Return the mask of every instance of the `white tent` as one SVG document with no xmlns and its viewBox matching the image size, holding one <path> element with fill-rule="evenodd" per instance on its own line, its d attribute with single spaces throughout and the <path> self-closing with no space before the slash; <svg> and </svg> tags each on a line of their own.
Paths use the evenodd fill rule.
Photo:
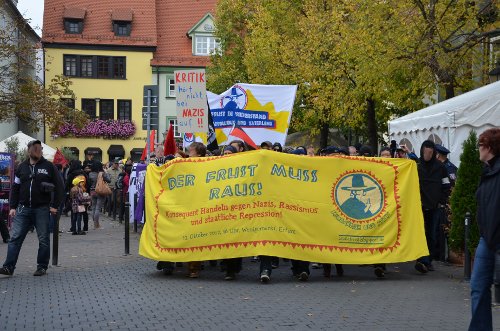
<svg viewBox="0 0 500 331">
<path fill-rule="evenodd" d="M 419 157 L 420 147 L 423 141 L 429 139 L 441 144 L 450 150 L 449 159 L 458 166 L 463 142 L 467 139 L 470 129 L 475 130 L 478 135 L 487 129 L 494 127 L 500 127 L 500 82 L 496 82 L 428 107 L 389 122 L 389 136 L 391 140 L 396 140 L 398 144 L 402 142 L 410 145 Z"/>
<path fill-rule="evenodd" d="M 19 142 L 19 147 L 22 148 L 27 147 L 27 144 L 31 141 L 36 139 L 28 135 L 27 135 L 21 131 L 18 131 L 17 133 L 1 141 L 0 142 L 0 152 L 7 152 L 7 150 L 5 142 L 6 141 L 12 138 L 17 137 L 17 138 Z M 57 150 L 49 146 L 42 142 L 43 152 L 43 156 L 47 159 L 52 161 Z"/>
</svg>

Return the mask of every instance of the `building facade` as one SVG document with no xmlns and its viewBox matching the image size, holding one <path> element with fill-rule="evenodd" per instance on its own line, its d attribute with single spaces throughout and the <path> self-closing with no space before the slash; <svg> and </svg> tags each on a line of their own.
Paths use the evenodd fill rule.
<svg viewBox="0 0 500 331">
<path fill-rule="evenodd" d="M 83 160 L 87 151 L 93 153 L 96 159 L 106 162 L 117 158 L 132 157 L 137 160 L 145 145 L 146 133 L 142 126 L 143 85 L 151 85 L 151 61 L 157 44 L 156 35 L 156 13 L 154 0 L 131 1 L 87 0 L 45 0 L 44 19 L 44 26 L 42 38 L 46 69 L 46 81 L 50 81 L 55 75 L 66 75 L 72 82 L 71 88 L 77 98 L 65 100 L 72 109 L 86 112 L 90 119 L 89 124 L 81 131 L 72 131 L 70 122 L 64 129 L 54 132 L 46 130 L 46 140 L 52 147 L 72 149 L 79 159 Z M 135 133 L 131 126 L 131 122 L 135 127 Z"/>
<path fill-rule="evenodd" d="M 36 70 L 36 60 L 37 56 L 36 52 L 36 48 L 40 41 L 40 37 L 38 35 L 24 19 L 17 7 L 17 0 L 0 0 L 0 43 L 2 48 L 14 46 L 24 49 L 16 54 L 9 52 L 2 52 L 2 54 L 8 54 L 10 56 L 0 57 L 0 93 L 5 94 L 15 93 L 18 86 L 18 82 L 27 77 L 37 80 L 42 85 L 42 81 L 37 77 Z M 0 140 L 3 140 L 13 135 L 19 131 L 22 131 L 31 136 L 37 138 L 42 138 L 43 134 L 43 130 L 37 132 L 31 132 L 24 121 L 20 119 L 8 122 L 4 122 L 0 120 Z M 17 65 L 23 62 L 23 67 L 18 70 Z M 19 56 L 24 56 L 23 61 L 20 61 Z"/>
<path fill-rule="evenodd" d="M 157 15 L 158 45 L 151 63 L 152 67 L 153 83 L 159 87 L 159 132 L 166 133 L 171 123 L 174 128 L 174 137 L 182 138 L 177 129 L 175 93 L 174 71 L 188 69 L 203 69 L 210 63 L 209 54 L 218 47 L 214 34 L 214 25 L 213 16 L 216 4 L 216 0 L 197 1 L 193 0 L 180 1 L 170 0 L 158 0 L 156 3 Z"/>
</svg>

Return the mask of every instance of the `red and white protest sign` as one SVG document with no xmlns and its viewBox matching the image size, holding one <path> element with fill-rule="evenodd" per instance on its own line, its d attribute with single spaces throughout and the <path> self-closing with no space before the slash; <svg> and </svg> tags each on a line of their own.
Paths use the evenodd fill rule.
<svg viewBox="0 0 500 331">
<path fill-rule="evenodd" d="M 176 106 L 178 127 L 179 133 L 208 132 L 208 108 L 206 96 L 206 89 L 205 70 L 182 70 L 180 71 L 174 71 L 175 82 Z"/>
</svg>

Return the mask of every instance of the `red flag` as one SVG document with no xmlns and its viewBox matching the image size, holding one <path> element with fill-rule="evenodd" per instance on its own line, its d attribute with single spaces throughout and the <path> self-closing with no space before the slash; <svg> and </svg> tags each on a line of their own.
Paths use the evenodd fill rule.
<svg viewBox="0 0 500 331">
<path fill-rule="evenodd" d="M 155 148 L 154 149 L 155 134 L 155 130 L 152 130 L 150 136 L 150 140 L 149 138 L 150 145 L 149 152 L 154 152 Z M 147 142 L 146 145 L 143 150 L 143 152 L 141 156 L 141 160 L 146 160 L 147 154 L 148 153 L 147 148 Z"/>
<path fill-rule="evenodd" d="M 63 168 L 68 164 L 68 162 L 65 158 L 61 151 L 57 148 L 55 155 L 54 154 L 53 164 L 61 164 Z"/>
<path fill-rule="evenodd" d="M 245 142 L 248 145 L 255 149 L 258 149 L 257 145 L 254 142 L 243 129 L 239 126 L 233 126 L 233 128 L 229 135 L 231 135 L 239 138 Z"/>
<path fill-rule="evenodd" d="M 170 154 L 174 155 L 177 151 L 177 146 L 174 137 L 174 132 L 172 124 L 171 123 L 164 143 L 164 151 L 163 155 L 166 156 Z"/>
</svg>

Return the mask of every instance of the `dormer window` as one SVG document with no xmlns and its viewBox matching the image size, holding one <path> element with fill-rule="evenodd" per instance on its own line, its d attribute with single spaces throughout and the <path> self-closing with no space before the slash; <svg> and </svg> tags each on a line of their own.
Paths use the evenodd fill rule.
<svg viewBox="0 0 500 331">
<path fill-rule="evenodd" d="M 70 34 L 81 34 L 83 31 L 83 24 L 86 11 L 85 9 L 77 8 L 65 8 L 63 16 L 64 22 L 64 27 L 65 33 Z"/>
<path fill-rule="evenodd" d="M 115 21 L 117 22 L 113 22 L 113 29 L 115 36 L 130 36 L 131 28 L 131 22 L 121 22 Z"/>
<path fill-rule="evenodd" d="M 65 32 L 68 34 L 81 34 L 83 30 L 83 21 L 75 20 L 65 20 Z"/>
<path fill-rule="evenodd" d="M 193 51 L 193 55 L 202 56 L 206 56 L 210 55 L 219 50 L 219 44 L 218 40 L 214 36 L 215 29 L 214 28 L 214 21 L 213 17 L 209 12 L 203 17 L 187 32 L 187 36 L 192 39 Z"/>
<path fill-rule="evenodd" d="M 212 36 L 202 35 L 196 35 L 195 38 L 195 55 L 199 55 L 206 56 L 214 53 L 214 51 L 218 49 L 219 45 L 219 44 L 216 40 L 216 38 Z"/>
<path fill-rule="evenodd" d="M 133 17 L 133 13 L 131 9 L 115 9 L 112 13 L 113 31 L 116 36 L 130 36 L 131 32 L 132 23 Z"/>
</svg>

